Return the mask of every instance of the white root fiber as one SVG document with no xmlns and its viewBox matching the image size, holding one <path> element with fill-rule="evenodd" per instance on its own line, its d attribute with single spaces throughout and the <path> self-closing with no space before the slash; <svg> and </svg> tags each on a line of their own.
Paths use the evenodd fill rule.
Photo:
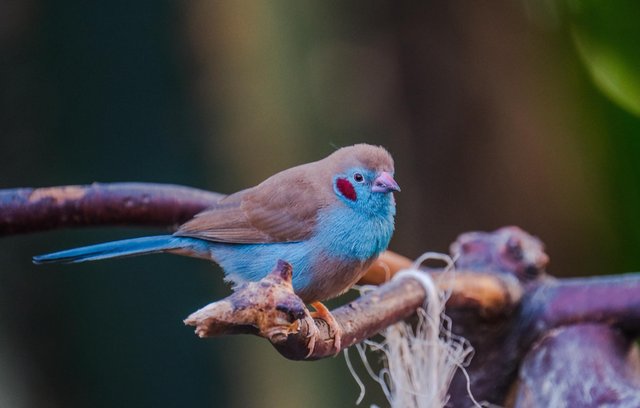
<svg viewBox="0 0 640 408">
<path fill-rule="evenodd" d="M 475 407 L 483 407 L 472 397 L 469 385 L 469 379 L 465 369 L 474 354 L 473 346 L 464 338 L 451 333 L 452 322 L 445 314 L 445 304 L 450 294 L 438 289 L 430 276 L 419 268 L 422 263 L 428 260 L 445 261 L 447 272 L 454 274 L 454 261 L 447 255 L 432 253 L 425 253 L 413 263 L 412 268 L 398 272 L 393 279 L 416 279 L 423 285 L 427 294 L 424 307 L 417 310 L 417 323 L 403 321 L 390 326 L 380 333 L 382 340 L 378 341 L 369 340 L 355 346 L 369 376 L 380 385 L 391 408 L 430 408 L 445 407 L 449 399 L 448 390 L 456 370 L 461 370 L 467 379 L 467 391 Z M 349 370 L 362 390 L 356 404 L 361 402 L 365 395 L 365 386 L 356 373 L 345 348 L 344 353 Z M 380 356 L 383 368 L 376 372 L 369 363 L 367 357 L 367 348 Z M 371 287 L 362 287 L 362 291 L 369 291 Z"/>
</svg>

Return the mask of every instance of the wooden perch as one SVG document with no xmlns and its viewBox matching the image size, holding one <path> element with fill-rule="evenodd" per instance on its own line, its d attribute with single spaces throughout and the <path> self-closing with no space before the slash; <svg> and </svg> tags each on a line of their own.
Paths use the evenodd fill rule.
<svg viewBox="0 0 640 408">
<path fill-rule="evenodd" d="M 206 306 L 187 318 L 185 323 L 196 327 L 196 332 L 201 338 L 227 334 L 249 333 L 259 335 L 271 341 L 281 354 L 290 359 L 318 359 L 335 355 L 334 340 L 326 324 L 320 319 L 313 320 L 299 298 L 295 295 L 291 286 L 291 267 L 287 262 L 280 261 L 273 272 L 260 281 L 241 285 L 229 297 Z M 354 301 L 331 312 L 342 329 L 342 348 L 346 348 L 374 335 L 391 324 L 410 317 L 425 302 L 425 291 L 418 281 L 409 278 L 395 280 L 365 294 Z M 491 316 L 511 308 L 519 299 L 521 292 L 517 281 L 497 275 L 483 275 L 473 272 L 460 272 L 450 277 L 441 271 L 434 271 L 433 275 L 440 288 L 452 292 L 448 304 L 452 307 L 477 309 L 482 316 Z M 298 328 L 294 323 L 301 320 Z"/>
<path fill-rule="evenodd" d="M 528 406 L 526 402 L 544 395 L 542 376 L 549 370 L 559 380 L 569 380 L 565 364 L 539 365 L 540 352 L 561 360 L 576 343 L 603 360 L 610 358 L 613 363 L 604 366 L 576 352 L 571 356 L 584 381 L 594 384 L 587 395 L 563 395 L 571 406 L 594 406 L 588 395 L 607 395 L 607 402 L 624 404 L 623 394 L 607 393 L 613 387 L 609 381 L 624 382 L 622 389 L 627 391 L 640 384 L 637 371 L 627 370 L 629 353 L 634 346 L 630 339 L 640 328 L 640 274 L 582 279 L 554 279 L 545 274 L 548 258 L 540 241 L 516 227 L 507 227 L 491 233 L 469 233 L 461 235 L 452 247 L 458 270 L 455 275 L 430 270 L 439 287 L 451 292 L 446 311 L 453 319 L 453 331 L 466 337 L 476 349 L 476 355 L 467 369 L 471 379 L 471 389 L 476 399 L 503 405 L 517 378 L 524 388 L 511 392 L 513 406 Z M 0 190 L 0 236 L 66 227 L 106 225 L 149 225 L 173 228 L 218 200 L 223 195 L 179 186 L 138 183 L 116 183 L 31 189 Z M 227 333 L 252 333 L 268 338 L 282 355 L 294 359 L 317 359 L 335 354 L 333 340 L 323 321 L 310 319 L 305 306 L 293 293 L 287 280 L 291 272 L 283 262 L 263 281 L 243 286 L 229 298 L 212 304 L 189 316 L 186 323 L 196 326 L 196 332 L 203 337 Z M 346 347 L 373 335 L 385 327 L 409 316 L 424 302 L 425 293 L 421 285 L 412 278 L 391 280 L 332 313 L 343 329 L 342 344 Z M 410 260 L 393 253 L 384 253 L 364 278 L 363 283 L 383 283 L 396 272 L 410 265 Z M 468 406 L 465 379 L 458 375 L 450 387 L 451 406 Z M 617 374 L 610 381 L 596 378 L 594 373 L 612 368 Z"/>
</svg>

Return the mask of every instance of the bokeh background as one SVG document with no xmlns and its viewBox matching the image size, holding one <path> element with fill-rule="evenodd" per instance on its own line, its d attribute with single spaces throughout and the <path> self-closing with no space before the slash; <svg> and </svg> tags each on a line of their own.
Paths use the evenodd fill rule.
<svg viewBox="0 0 640 408">
<path fill-rule="evenodd" d="M 621 0 L 388 1 L 255 0 L 251 1 L 84 1 L 0 0 L 0 188 L 28 187 L 119 181 L 168 182 L 228 193 L 252 185 L 276 171 L 329 154 L 336 147 L 364 141 L 385 145 L 394 155 L 399 184 L 397 228 L 391 248 L 412 258 L 428 250 L 445 251 L 459 233 L 516 224 L 544 239 L 552 260 L 550 272 L 560 276 L 618 273 L 640 268 L 640 3 Z M 63 231 L 3 238 L 0 254 L 0 407 L 352 407 L 359 392 L 341 357 L 313 363 L 284 361 L 266 342 L 249 336 L 200 341 L 180 320 L 199 307 L 228 293 L 217 267 L 196 260 L 163 255 L 69 266 L 33 267 L 31 255 L 94 242 L 158 232 L 145 230 L 114 228 Z M 370 382 L 365 404 L 385 402 Z"/>
</svg>

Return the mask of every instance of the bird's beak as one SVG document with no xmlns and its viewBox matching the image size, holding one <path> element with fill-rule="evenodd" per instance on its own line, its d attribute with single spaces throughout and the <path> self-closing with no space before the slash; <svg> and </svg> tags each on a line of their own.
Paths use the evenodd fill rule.
<svg viewBox="0 0 640 408">
<path fill-rule="evenodd" d="M 383 171 L 374 181 L 371 191 L 374 192 L 386 193 L 388 192 L 395 191 L 399 192 L 400 188 L 396 181 L 393 178 L 390 173 Z"/>
</svg>

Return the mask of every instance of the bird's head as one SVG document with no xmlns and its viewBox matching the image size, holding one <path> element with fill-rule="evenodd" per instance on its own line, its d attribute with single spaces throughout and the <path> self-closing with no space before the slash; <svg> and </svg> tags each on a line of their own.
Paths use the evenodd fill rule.
<svg viewBox="0 0 640 408">
<path fill-rule="evenodd" d="M 388 152 L 383 148 L 364 144 L 360 144 L 340 149 L 327 158 L 332 160 L 336 166 L 332 181 L 333 185 L 333 190 L 339 200 L 351 207 L 374 213 L 378 213 L 382 211 L 393 211 L 395 204 L 393 196 L 393 192 L 401 190 L 394 178 L 394 167 L 393 160 Z"/>
</svg>

